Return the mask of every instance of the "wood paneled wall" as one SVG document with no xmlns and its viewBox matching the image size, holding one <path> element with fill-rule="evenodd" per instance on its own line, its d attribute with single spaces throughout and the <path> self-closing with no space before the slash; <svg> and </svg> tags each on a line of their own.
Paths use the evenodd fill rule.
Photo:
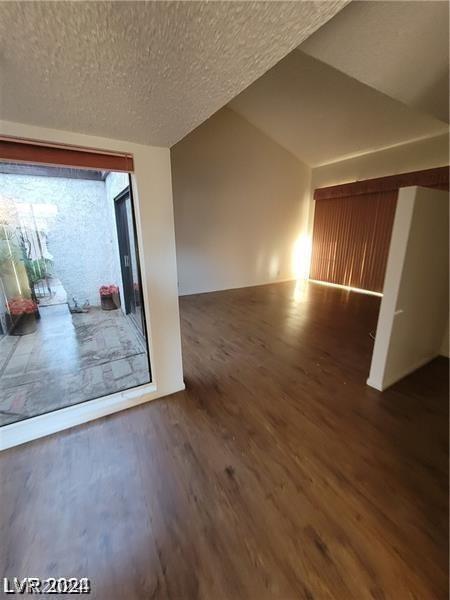
<svg viewBox="0 0 450 600">
<path fill-rule="evenodd" d="M 449 167 L 447 166 L 382 177 L 319 188 L 314 191 L 314 199 L 337 198 L 348 196 L 352 196 L 376 192 L 396 190 L 402 187 L 411 186 L 416 186 L 429 187 L 442 190 L 449 190 Z"/>
<path fill-rule="evenodd" d="M 313 250 L 310 277 L 314 279 L 378 292 L 382 292 L 385 271 L 396 205 L 398 190 L 348 197 L 316 200 L 313 239 Z"/>
</svg>

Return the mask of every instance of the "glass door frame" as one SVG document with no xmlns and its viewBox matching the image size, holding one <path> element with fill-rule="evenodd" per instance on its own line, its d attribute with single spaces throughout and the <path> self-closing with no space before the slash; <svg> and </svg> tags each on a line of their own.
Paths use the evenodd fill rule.
<svg viewBox="0 0 450 600">
<path fill-rule="evenodd" d="M 150 382 L 152 382 L 152 376 L 150 354 L 150 346 L 148 338 L 148 333 L 146 315 L 146 309 L 144 300 L 141 271 L 141 264 L 135 207 L 134 202 L 131 174 L 127 175 L 129 180 L 128 186 L 121 191 L 114 199 L 115 214 L 120 261 L 123 289 L 122 291 L 126 315 L 131 317 L 134 326 L 138 329 L 139 333 L 143 336 L 147 351 Z M 132 233 L 134 237 L 134 250 L 135 254 L 140 312 L 141 323 L 138 322 L 138 318 L 133 312 L 131 304 L 136 305 L 135 297 L 131 300 L 127 295 L 125 288 L 125 279 L 130 287 L 134 296 L 132 269 L 131 248 L 128 230 L 125 232 L 120 229 L 118 218 L 118 212 L 119 204 L 126 201 L 129 198 L 131 209 L 131 221 Z M 129 252 L 128 257 L 128 264 L 125 264 L 121 251 L 121 244 L 126 243 Z M 131 225 L 127 222 L 127 226 Z M 125 269 L 129 269 L 128 273 Z"/>
</svg>

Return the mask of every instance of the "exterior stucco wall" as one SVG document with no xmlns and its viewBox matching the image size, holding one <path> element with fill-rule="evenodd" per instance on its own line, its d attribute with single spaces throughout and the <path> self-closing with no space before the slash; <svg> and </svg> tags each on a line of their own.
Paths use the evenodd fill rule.
<svg viewBox="0 0 450 600">
<path fill-rule="evenodd" d="M 115 197 L 123 191 L 129 184 L 128 173 L 110 172 L 107 176 L 105 180 L 106 185 L 106 189 L 108 197 L 113 201 Z"/>
<path fill-rule="evenodd" d="M 68 295 L 69 302 L 74 297 L 82 303 L 87 300 L 93 305 L 99 304 L 99 289 L 101 285 L 114 283 L 121 286 L 120 270 L 117 270 L 118 260 L 117 237 L 114 218 L 114 210 L 107 198 L 105 182 L 89 180 L 34 176 L 0 174 L 0 196 L 21 203 L 52 205 L 56 215 L 49 221 L 47 249 L 53 256 L 55 274 L 61 281 Z"/>
</svg>

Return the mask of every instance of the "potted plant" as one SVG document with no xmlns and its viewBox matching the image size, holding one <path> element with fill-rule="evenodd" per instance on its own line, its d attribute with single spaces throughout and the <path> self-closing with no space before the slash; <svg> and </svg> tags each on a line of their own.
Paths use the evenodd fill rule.
<svg viewBox="0 0 450 600">
<path fill-rule="evenodd" d="M 112 284 L 110 285 L 105 285 L 101 286 L 99 290 L 101 303 L 101 308 L 104 310 L 112 310 L 116 309 L 120 307 L 120 301 L 119 290 L 118 286 Z"/>
<path fill-rule="evenodd" d="M 15 297 L 7 301 L 8 310 L 11 321 L 11 328 L 9 332 L 10 335 L 25 335 L 30 334 L 36 331 L 36 322 L 39 315 L 38 306 L 36 302 L 31 299 L 20 297 Z"/>
</svg>

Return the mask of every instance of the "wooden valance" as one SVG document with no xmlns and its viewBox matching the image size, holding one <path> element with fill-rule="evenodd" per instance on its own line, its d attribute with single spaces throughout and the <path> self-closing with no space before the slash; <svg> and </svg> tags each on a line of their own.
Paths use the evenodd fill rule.
<svg viewBox="0 0 450 600">
<path fill-rule="evenodd" d="M 431 187 L 436 189 L 449 190 L 449 166 L 435 168 L 371 179 L 321 188 L 314 190 L 314 199 L 316 200 L 358 196 L 358 195 L 384 192 L 396 190 L 402 187 L 413 186 Z"/>
<path fill-rule="evenodd" d="M 42 164 L 50 166 L 60 166 L 101 171 L 133 172 L 134 167 L 132 154 L 111 152 L 101 150 L 54 144 L 32 140 L 2 136 L 0 140 L 0 161 L 5 162 L 36 164 Z"/>
</svg>

